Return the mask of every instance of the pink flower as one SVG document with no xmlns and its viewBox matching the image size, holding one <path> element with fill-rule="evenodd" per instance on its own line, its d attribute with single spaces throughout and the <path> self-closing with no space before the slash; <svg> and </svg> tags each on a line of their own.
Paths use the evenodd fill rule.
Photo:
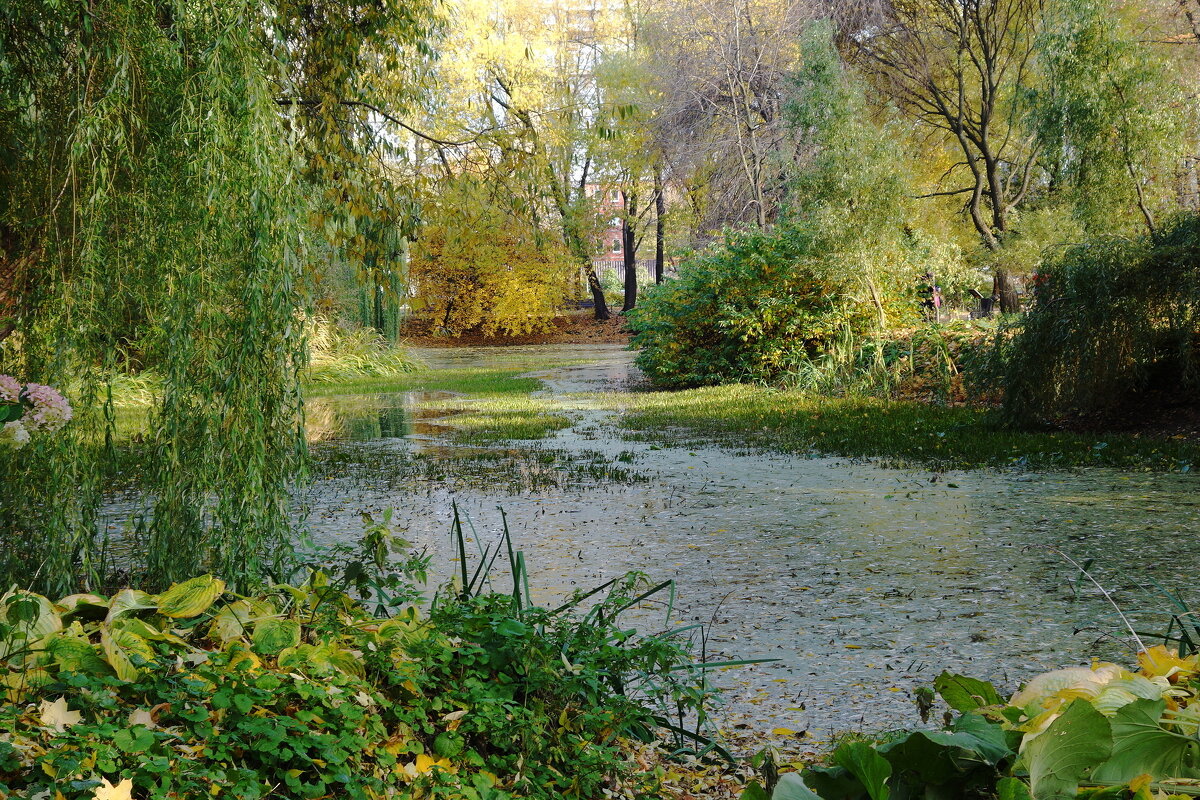
<svg viewBox="0 0 1200 800">
<path fill-rule="evenodd" d="M 33 406 L 24 419 L 25 424 L 34 430 L 53 431 L 63 427 L 72 417 L 73 412 L 69 403 L 58 391 L 46 385 L 30 383 L 25 386 L 24 400 Z"/>
<path fill-rule="evenodd" d="M 16 403 L 20 401 L 20 397 L 22 386 L 16 379 L 8 375 L 4 375 L 0 374 L 0 403 Z"/>
</svg>

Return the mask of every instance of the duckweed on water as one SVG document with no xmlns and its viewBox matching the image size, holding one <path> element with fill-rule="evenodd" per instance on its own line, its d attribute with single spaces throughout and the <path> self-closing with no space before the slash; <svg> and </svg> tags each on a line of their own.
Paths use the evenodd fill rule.
<svg viewBox="0 0 1200 800">
<path fill-rule="evenodd" d="M 667 441 L 698 434 L 717 443 L 753 444 L 786 453 L 821 454 L 879 459 L 892 466 L 923 465 L 941 469 L 967 469 L 987 467 L 1063 468 L 1097 466 L 1156 471 L 1188 471 L 1200 461 L 1200 445 L 1190 441 L 1143 438 L 1116 434 L 1088 435 L 1060 432 L 1025 432 L 1002 427 L 991 412 L 982 409 L 860 398 L 826 398 L 745 385 L 595 397 L 595 404 L 625 411 L 619 423 L 640 438 Z"/>
</svg>

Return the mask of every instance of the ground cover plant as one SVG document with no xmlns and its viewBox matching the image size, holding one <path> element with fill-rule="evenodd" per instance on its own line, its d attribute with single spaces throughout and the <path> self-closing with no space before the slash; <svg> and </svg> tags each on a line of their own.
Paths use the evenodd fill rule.
<svg viewBox="0 0 1200 800">
<path fill-rule="evenodd" d="M 478 591 L 485 568 L 468 571 L 424 612 L 411 605 L 414 591 L 387 568 L 387 537 L 367 538 L 376 571 L 356 560 L 338 577 L 315 571 L 300 585 L 279 585 L 252 596 L 234 595 L 221 580 L 205 575 L 176 585 L 156 596 L 127 588 L 108 597 L 84 594 L 52 601 L 18 589 L 0 599 L 0 638 L 7 702 L 0 714 L 0 794 L 15 797 L 51 796 L 74 800 L 111 796 L 151 798 L 200 797 L 382 798 L 653 797 L 660 773 L 628 770 L 629 741 L 653 739 L 656 701 L 687 705 L 696 695 L 680 691 L 686 655 L 670 636 L 637 636 L 618 622 L 621 611 L 650 594 L 636 577 L 610 583 L 586 612 L 575 599 L 554 610 L 529 606 L 518 568 L 511 594 Z"/>
</svg>

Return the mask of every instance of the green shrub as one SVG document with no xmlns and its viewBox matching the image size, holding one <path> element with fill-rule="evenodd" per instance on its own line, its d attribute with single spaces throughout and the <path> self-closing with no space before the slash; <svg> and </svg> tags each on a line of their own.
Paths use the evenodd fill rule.
<svg viewBox="0 0 1200 800">
<path fill-rule="evenodd" d="M 1150 389 L 1194 394 L 1200 384 L 1200 315 L 1200 218 L 1189 216 L 1180 218 L 1154 236 L 1137 239 L 1103 239 L 1070 248 L 1047 267 L 1035 289 L 1033 307 L 1027 315 L 999 338 L 996 380 L 1004 392 L 1005 410 L 1011 419 L 1021 422 L 1054 420 L 1070 415 L 1109 411 Z"/>
<path fill-rule="evenodd" d="M 634 344 L 642 349 L 636 362 L 653 382 L 664 387 L 689 387 L 739 381 L 771 381 L 792 370 L 821 351 L 830 340 L 845 328 L 860 332 L 870 325 L 873 312 L 848 298 L 848 287 L 821 264 L 805 260 L 807 239 L 800 232 L 767 233 L 748 231 L 729 234 L 723 246 L 697 254 L 681 268 L 679 278 L 652 288 L 630 316 Z"/>
</svg>

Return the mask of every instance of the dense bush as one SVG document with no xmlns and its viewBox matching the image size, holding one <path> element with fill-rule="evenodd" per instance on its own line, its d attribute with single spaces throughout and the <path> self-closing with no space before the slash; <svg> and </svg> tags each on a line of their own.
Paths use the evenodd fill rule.
<svg viewBox="0 0 1200 800">
<path fill-rule="evenodd" d="M 1032 310 L 1000 342 L 998 381 L 1005 393 L 1005 409 L 1017 421 L 1054 420 L 1069 415 L 1109 411 L 1153 388 L 1194 395 L 1200 387 L 1200 315 L 1200 218 L 1189 216 L 1178 219 L 1155 235 L 1134 240 L 1118 239 L 1097 240 L 1068 249 L 1045 269 L 1036 285 Z"/>
<path fill-rule="evenodd" d="M 79 594 L 56 602 L 18 590 L 0 598 L 0 676 L 9 701 L 0 712 L 0 797 L 57 797 L 66 800 L 135 796 L 141 800 L 188 797 L 309 798 L 453 797 L 468 800 L 537 797 L 653 796 L 652 775 L 632 775 L 624 762 L 627 736 L 646 736 L 653 722 L 645 703 L 667 689 L 684 654 L 662 637 L 639 638 L 613 624 L 637 585 L 627 581 L 586 615 L 519 606 L 510 595 L 462 595 L 436 604 L 426 617 L 410 607 L 388 618 L 376 618 L 320 572 L 302 587 L 280 586 L 255 598 L 226 594 L 223 582 L 210 577 L 194 578 L 155 597 L 129 588 L 108 598 Z M 96 793 L 111 784 L 123 794 Z"/>
<path fill-rule="evenodd" d="M 797 232 L 766 233 L 751 231 L 730 234 L 724 245 L 696 255 L 682 267 L 678 278 L 652 289 L 631 316 L 634 344 L 642 349 L 636 362 L 654 383 L 667 387 L 686 387 L 738 381 L 773 380 L 814 356 L 842 329 L 862 330 L 871 323 L 873 310 L 849 300 L 848 287 L 821 263 L 805 263 L 807 238 Z"/>
</svg>

